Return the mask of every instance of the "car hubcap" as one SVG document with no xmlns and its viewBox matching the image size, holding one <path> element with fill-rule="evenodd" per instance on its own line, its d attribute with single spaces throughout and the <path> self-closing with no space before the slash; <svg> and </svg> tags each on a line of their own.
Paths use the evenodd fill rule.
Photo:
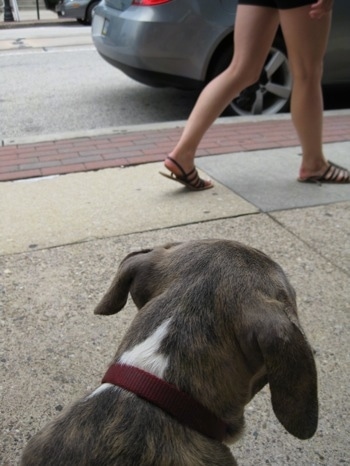
<svg viewBox="0 0 350 466">
<path fill-rule="evenodd" d="M 244 115 L 275 114 L 285 107 L 290 97 L 292 85 L 292 79 L 288 64 L 288 60 L 285 54 L 279 50 L 273 47 L 271 49 L 258 82 L 242 91 L 240 95 L 232 101 L 231 106 L 235 113 L 239 115 Z"/>
</svg>

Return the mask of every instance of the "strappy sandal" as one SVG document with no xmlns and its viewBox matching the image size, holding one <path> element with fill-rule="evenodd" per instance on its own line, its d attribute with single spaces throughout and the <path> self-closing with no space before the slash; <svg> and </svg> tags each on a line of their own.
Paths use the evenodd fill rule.
<svg viewBox="0 0 350 466">
<path fill-rule="evenodd" d="M 170 175 L 160 171 L 159 173 L 163 176 L 167 178 L 182 184 L 192 191 L 199 191 L 209 189 L 213 187 L 213 185 L 210 181 L 210 184 L 206 184 L 206 181 L 200 178 L 197 171 L 195 166 L 190 172 L 186 173 L 183 168 L 176 160 L 169 156 L 167 157 L 173 164 L 177 166 L 182 173 L 182 175 L 176 175 L 172 171 Z"/>
<path fill-rule="evenodd" d="M 299 182 L 307 182 L 316 183 L 320 185 L 324 183 L 331 183 L 346 184 L 350 183 L 350 174 L 347 169 L 335 164 L 328 160 L 329 165 L 323 174 L 318 176 L 313 176 L 303 179 L 298 179 Z M 338 180 L 339 175 L 343 176 Z"/>
</svg>

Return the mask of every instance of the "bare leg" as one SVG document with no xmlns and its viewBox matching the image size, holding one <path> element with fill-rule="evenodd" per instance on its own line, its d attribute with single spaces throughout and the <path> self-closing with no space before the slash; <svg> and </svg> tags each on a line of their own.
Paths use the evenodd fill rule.
<svg viewBox="0 0 350 466">
<path fill-rule="evenodd" d="M 204 134 L 233 98 L 237 96 L 243 89 L 257 81 L 274 37 L 279 23 L 278 11 L 274 9 L 253 6 L 239 5 L 235 23 L 234 44 L 235 50 L 233 60 L 226 70 L 207 85 L 200 95 L 184 129 L 181 137 L 173 151 L 169 154 L 183 169 L 187 173 L 193 169 L 196 150 Z M 164 163 L 167 168 L 176 175 L 182 175 L 177 165 L 168 158 Z M 207 186 L 211 185 L 210 181 L 205 181 Z"/>
<path fill-rule="evenodd" d="M 323 174 L 328 167 L 328 163 L 324 156 L 322 146 L 323 116 L 323 101 L 321 83 L 323 68 L 323 59 L 327 45 L 331 21 L 331 12 L 319 19 L 311 19 L 309 15 L 310 6 L 284 10 L 280 10 L 280 21 L 287 47 L 289 61 L 293 77 L 293 87 L 291 101 L 291 107 L 292 119 L 302 147 L 302 161 L 299 173 L 300 180 L 310 177 Z M 339 181 L 345 173 L 339 173 L 338 177 Z"/>
</svg>

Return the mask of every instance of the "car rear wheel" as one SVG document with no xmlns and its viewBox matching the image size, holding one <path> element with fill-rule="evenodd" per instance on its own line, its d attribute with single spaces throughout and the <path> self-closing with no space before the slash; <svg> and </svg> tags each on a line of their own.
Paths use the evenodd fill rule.
<svg viewBox="0 0 350 466">
<path fill-rule="evenodd" d="M 84 20 L 84 24 L 89 25 L 91 25 L 92 21 L 93 12 L 96 6 L 99 4 L 100 0 L 96 0 L 98 1 L 91 2 L 86 11 L 85 19 Z"/>
<path fill-rule="evenodd" d="M 288 109 L 292 85 L 292 79 L 287 57 L 284 51 L 284 47 L 281 40 L 276 40 L 271 48 L 265 63 L 259 80 L 254 84 L 243 90 L 238 97 L 234 99 L 226 109 L 224 114 L 229 115 L 242 115 L 240 116 L 265 114 L 271 115 Z M 214 77 L 221 73 L 229 64 L 232 57 L 232 50 L 228 46 L 218 59 L 214 68 L 212 76 Z"/>
</svg>

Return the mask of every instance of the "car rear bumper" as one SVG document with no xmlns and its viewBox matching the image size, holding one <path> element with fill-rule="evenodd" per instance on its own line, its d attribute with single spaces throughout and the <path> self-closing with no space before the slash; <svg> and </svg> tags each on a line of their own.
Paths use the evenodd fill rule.
<svg viewBox="0 0 350 466">
<path fill-rule="evenodd" d="M 209 44 L 213 42 L 210 27 L 204 20 L 202 24 L 198 24 L 198 17 L 191 15 L 191 11 L 186 10 L 187 17 L 179 6 L 173 13 L 171 22 L 166 18 L 170 17 L 168 12 L 162 13 L 162 7 L 153 8 L 132 6 L 123 11 L 112 8 L 102 2 L 96 7 L 92 25 L 92 39 L 97 50 L 104 59 L 134 79 L 147 84 L 157 86 L 171 86 L 190 89 L 197 88 L 205 81 L 207 58 L 209 45 L 205 42 L 199 47 L 195 41 L 188 41 L 188 37 L 193 36 L 193 23 L 195 19 L 198 37 L 210 37 Z M 216 26 L 216 33 L 219 37 L 220 32 Z M 192 34 L 186 33 L 191 30 Z M 206 33 L 202 34 L 205 28 Z"/>
<path fill-rule="evenodd" d="M 103 53 L 98 51 L 102 58 L 115 67 L 121 70 L 126 75 L 138 82 L 147 85 L 154 87 L 166 87 L 177 88 L 183 90 L 201 90 L 204 84 L 203 82 L 180 76 L 176 76 L 158 72 L 143 69 L 127 65 L 116 61 L 107 56 L 103 55 Z"/>
</svg>

